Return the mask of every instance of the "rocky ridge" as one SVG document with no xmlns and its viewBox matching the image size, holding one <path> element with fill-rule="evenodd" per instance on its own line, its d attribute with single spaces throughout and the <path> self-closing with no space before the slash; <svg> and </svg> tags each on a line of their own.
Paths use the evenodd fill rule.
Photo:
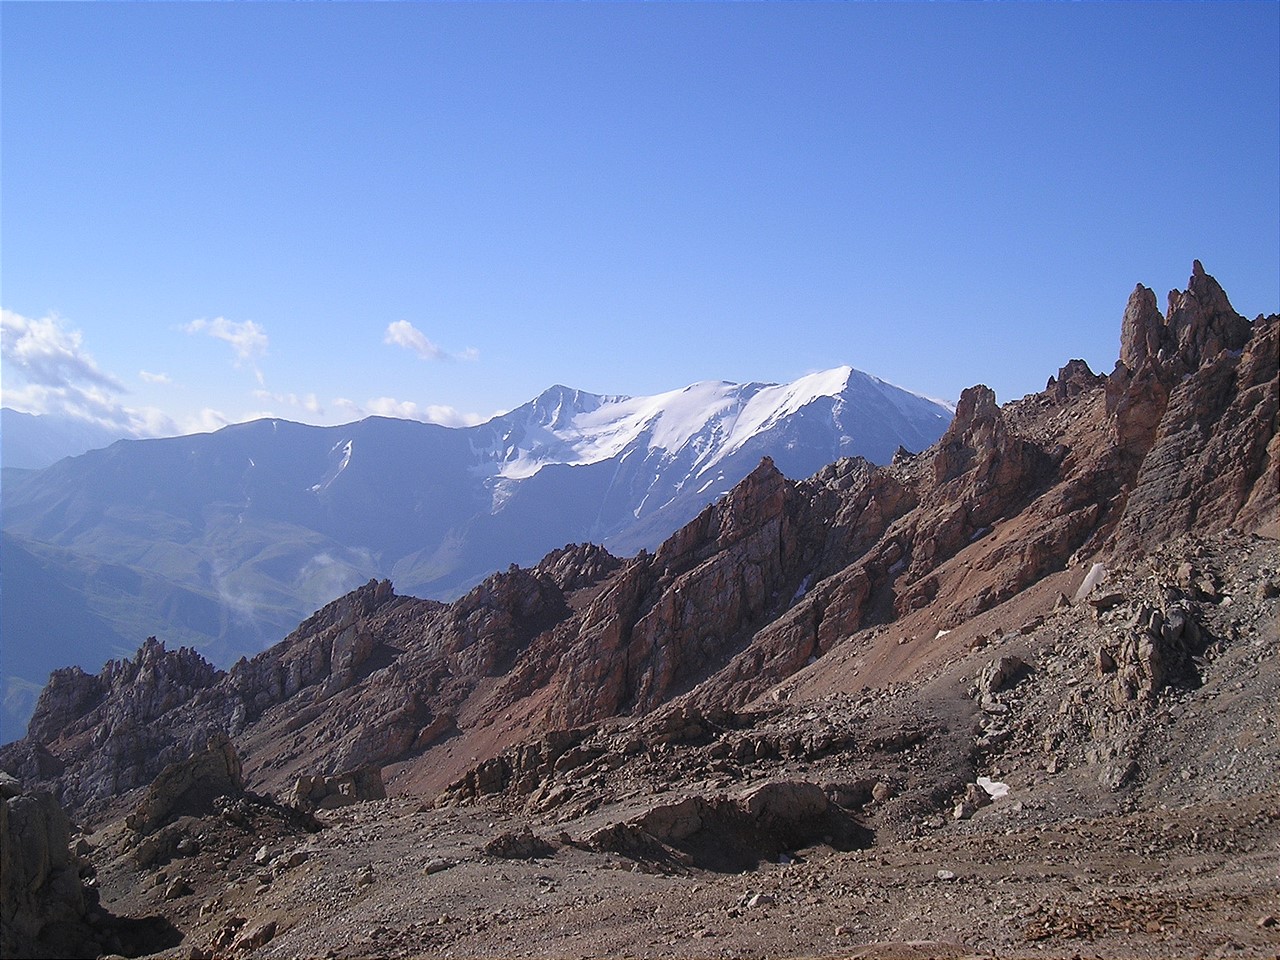
<svg viewBox="0 0 1280 960">
<path fill-rule="evenodd" d="M 704 876 L 790 861 L 795 879 L 850 870 L 868 890 L 862 851 L 964 850 L 977 875 L 994 867 L 969 836 L 1040 838 L 1048 827 L 1080 838 L 1116 823 L 1141 834 L 1161 806 L 1247 803 L 1262 819 L 1235 824 L 1259 851 L 1276 849 L 1274 712 L 1277 594 L 1277 344 L 1280 316 L 1244 320 L 1197 262 L 1187 291 L 1173 291 L 1165 317 L 1140 285 L 1125 311 L 1119 364 L 1105 377 L 1072 360 L 1038 393 L 1001 408 L 985 386 L 966 391 L 940 444 L 882 467 L 844 459 L 804 481 L 787 481 L 768 461 L 654 552 L 622 561 L 592 546 L 566 546 L 530 569 L 511 568 L 449 605 L 400 597 L 377 581 L 323 608 L 280 645 L 223 673 L 156 642 L 95 678 L 66 670 L 44 690 L 29 737 L 0 753 L 3 768 L 56 796 L 87 824 L 107 824 L 138 806 L 138 789 L 218 736 L 230 737 L 245 782 L 262 795 L 308 797 L 315 785 L 367 767 L 380 768 L 393 800 L 363 800 L 331 823 L 358 823 L 367 804 L 384 804 L 387 832 L 411 844 L 428 822 L 469 832 L 496 816 L 514 829 L 479 838 L 441 870 L 463 889 L 498 861 L 561 860 L 589 873 L 618 860 L 656 876 Z M 218 950 L 230 948 L 253 910 L 286 916 L 255 949 L 304 952 L 322 921 L 270 881 L 183 921 Z M 1177 938 L 1099 928 L 1083 894 L 1066 915 L 1029 913 L 1002 931 L 975 930 L 967 943 L 996 953 L 1078 941 L 1086 928 L 1128 952 L 1173 950 Z M 1277 909 L 1246 858 L 1231 865 L 1186 842 L 1177 849 L 1206 868 L 1169 900 L 1229 886 L 1260 918 L 1252 934 L 1212 907 L 1199 930 L 1265 954 Z M 505 949 L 488 932 L 538 928 L 526 919 L 396 940 L 410 954 L 453 943 L 472 953 Z M 1128 864 L 1103 892 L 1111 905 L 1139 890 L 1148 874 L 1118 846 L 1097 856 Z M 138 841 L 108 825 L 109 847 L 125 858 Z M 511 952 L 565 952 L 551 934 Z M 226 909 L 243 918 L 230 935 L 211 926 Z M 113 890 L 132 889 L 137 872 L 115 868 Z M 1191 925 L 1154 918 L 1160 932 L 1192 934 Z M 869 939 L 893 939 L 887 920 L 865 928 Z M 309 857 L 321 857 L 325 831 L 306 841 Z M 797 945 L 777 939 L 768 950 L 796 953 Z M 898 902 L 898 933 L 912 927 Z M 349 955 L 381 952 L 372 940 Z M 132 892 L 126 902 L 164 906 Z"/>
</svg>

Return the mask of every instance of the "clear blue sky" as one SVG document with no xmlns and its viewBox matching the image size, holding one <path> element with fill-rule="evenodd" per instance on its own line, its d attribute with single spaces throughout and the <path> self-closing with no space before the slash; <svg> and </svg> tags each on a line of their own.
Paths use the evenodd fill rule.
<svg viewBox="0 0 1280 960">
<path fill-rule="evenodd" d="M 458 422 L 517 406 L 556 381 L 596 392 L 650 394 L 704 379 L 783 381 L 844 363 L 930 396 L 953 400 L 967 384 L 987 382 L 1004 401 L 1034 390 L 1073 356 L 1107 372 L 1117 356 L 1121 312 L 1134 284 L 1182 288 L 1197 257 L 1248 317 L 1280 307 L 1280 3 L 1148 4 L 10 4 L 0 7 L 3 82 L 0 292 L 5 313 L 4 403 L 28 410 L 75 406 L 152 432 L 184 431 L 263 414 L 329 424 L 380 411 Z"/>
</svg>

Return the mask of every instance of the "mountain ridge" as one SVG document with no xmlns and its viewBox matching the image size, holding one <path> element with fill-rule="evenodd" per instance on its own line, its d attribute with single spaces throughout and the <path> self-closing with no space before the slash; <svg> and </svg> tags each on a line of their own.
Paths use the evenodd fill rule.
<svg viewBox="0 0 1280 960">
<path fill-rule="evenodd" d="M 624 714 L 646 715 L 684 693 L 701 709 L 741 706 L 861 629 L 918 617 L 923 610 L 943 634 L 1007 602 L 1050 575 L 1115 552 L 1142 552 L 1185 532 L 1219 533 L 1241 518 L 1249 529 L 1275 529 L 1280 520 L 1280 493 L 1275 484 L 1279 316 L 1271 316 L 1247 333 L 1248 350 L 1217 347 L 1180 357 L 1152 358 L 1103 378 L 1073 360 L 1039 393 L 1000 408 L 985 385 L 965 390 L 945 435 L 930 449 L 883 466 L 847 457 L 802 480 L 788 480 L 767 457 L 725 496 L 650 552 L 624 561 L 588 543 L 552 551 L 528 569 L 512 564 L 449 605 L 397 595 L 388 582 L 373 581 L 323 607 L 282 642 L 225 674 L 206 673 L 207 684 L 226 683 L 225 696 L 204 703 L 236 731 L 273 701 L 307 685 L 305 678 L 279 685 L 284 665 L 321 637 L 332 647 L 306 669 L 324 683 L 321 700 L 345 691 L 368 698 L 360 711 L 387 711 L 410 728 L 438 711 L 412 692 L 421 670 L 441 678 L 440 699 L 459 723 L 468 711 L 477 732 L 484 717 L 530 705 L 537 725 L 570 728 Z M 324 766 L 397 763 L 408 744 L 397 735 L 386 741 L 357 728 L 346 735 L 355 746 L 327 756 Z M 1237 480 L 1230 484 L 1170 486 L 1147 477 L 1174 445 L 1181 461 Z M 364 683 L 359 668 L 381 644 L 400 650 L 390 688 Z M 1189 408 L 1218 429 L 1189 440 L 1175 427 Z M 1127 424 L 1154 419 L 1160 428 L 1147 431 L 1138 457 Z M 1215 454 L 1224 435 L 1249 457 L 1229 462 Z M 1174 382 L 1170 395 L 1151 394 L 1151 383 Z M 244 704 L 243 720 L 227 720 L 236 702 Z M 154 645 L 147 658 L 164 661 L 164 645 Z M 416 619 L 412 640 L 394 638 Z M 391 705 L 419 704 L 409 716 Z M 1223 506 L 1206 510 L 1206 495 Z"/>
<path fill-rule="evenodd" d="M 72 564 L 106 564 L 169 582 L 170 590 L 150 589 L 149 597 L 212 597 L 222 610 L 206 635 L 174 632 L 217 656 L 225 666 L 240 655 L 253 655 L 327 600 L 371 578 L 392 578 L 409 594 L 452 599 L 511 562 L 528 565 L 564 543 L 597 540 L 621 555 L 651 548 L 749 472 L 761 455 L 772 455 L 787 474 L 801 477 L 852 451 L 888 458 L 902 443 L 925 445 L 942 432 L 950 410 L 844 367 L 785 385 L 703 382 L 651 397 L 621 398 L 556 385 L 515 410 L 474 427 L 451 427 L 390 418 L 372 418 L 324 428 L 269 417 L 208 434 L 119 442 L 7 482 L 2 509 L 5 531 L 61 551 Z M 11 643 L 39 648 L 40 617 L 24 615 L 23 595 L 8 590 Z M 158 635 L 167 631 L 170 612 L 142 596 L 122 634 L 148 613 Z M 29 688 L 44 678 L 20 673 L 6 680 Z M 16 737 L 17 714 L 5 713 L 4 735 Z M 82 666 L 95 670 L 101 661 L 90 657 Z"/>
</svg>

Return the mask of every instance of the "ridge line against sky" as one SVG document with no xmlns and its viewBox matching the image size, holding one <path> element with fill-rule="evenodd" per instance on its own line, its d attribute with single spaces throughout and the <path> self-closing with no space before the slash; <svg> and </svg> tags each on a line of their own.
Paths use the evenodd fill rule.
<svg viewBox="0 0 1280 960">
<path fill-rule="evenodd" d="M 29 412 L 69 412 L 139 435 L 191 432 L 265 415 L 328 425 L 375 413 L 458 425 L 483 421 L 561 382 L 593 393 L 649 396 L 703 380 L 782 382 L 845 364 L 922 395 L 953 401 L 965 386 L 984 381 L 1005 401 L 1034 390 L 1074 356 L 1107 373 L 1116 359 L 1123 304 L 1137 282 L 1163 293 L 1183 286 L 1197 257 L 1247 317 L 1280 310 L 1280 3 L 1013 4 L 420 4 L 96 5 L 0 3 L 0 257 L 4 405 Z"/>
</svg>

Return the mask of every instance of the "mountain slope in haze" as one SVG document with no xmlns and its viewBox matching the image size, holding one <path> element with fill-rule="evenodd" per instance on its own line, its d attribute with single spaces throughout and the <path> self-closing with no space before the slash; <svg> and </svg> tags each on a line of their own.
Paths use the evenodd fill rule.
<svg viewBox="0 0 1280 960">
<path fill-rule="evenodd" d="M 132 654 L 139 638 L 155 634 L 157 618 L 163 618 L 165 635 L 172 644 L 198 646 L 216 662 L 232 662 L 243 649 L 259 648 L 289 631 L 292 615 L 279 609 L 261 608 L 252 619 L 231 616 L 218 597 L 128 566 L 99 561 L 3 532 L 0 536 L 0 555 L 3 559 L 3 593 L 0 597 L 0 634 L 3 638 L 3 701 L 0 710 L 0 744 L 22 736 L 41 687 L 52 671 L 73 662 L 94 671 L 109 660 Z M 38 636 L 40 642 L 19 643 L 17 638 Z"/>
<path fill-rule="evenodd" d="M 90 450 L 101 448 L 127 436 L 126 432 L 66 416 L 28 414 L 7 408 L 0 408 L 0 462 L 5 468 L 42 469 L 66 457 L 77 456 Z"/>
<path fill-rule="evenodd" d="M 596 541 L 623 555 L 656 546 L 770 455 L 789 476 L 804 477 L 840 456 L 859 455 L 886 462 L 900 446 L 921 450 L 939 437 L 950 419 L 950 409 L 843 366 L 784 385 L 708 382 L 647 398 L 605 397 L 557 386 L 506 415 L 467 429 L 376 417 L 340 427 L 312 427 L 275 419 L 235 425 L 212 434 L 119 443 L 7 481 L 2 505 L 4 529 L 31 545 L 47 544 L 43 563 L 110 564 L 169 585 L 136 597 L 125 620 L 85 599 L 80 604 L 121 634 L 173 636 L 226 664 L 239 655 L 256 653 L 313 609 L 370 578 L 391 578 L 404 593 L 430 597 L 454 597 L 496 569 L 535 562 L 549 550 L 569 542 Z M 41 614 L 6 583 L 7 643 L 21 649 L 43 645 L 46 625 Z M 204 628 L 176 622 L 158 598 L 180 592 L 216 600 L 218 615 L 204 618 Z M 75 662 L 92 669 L 102 661 L 95 655 Z M 44 677 L 19 675 L 29 685 Z M 83 579 L 67 572 L 63 584 Z"/>
</svg>

